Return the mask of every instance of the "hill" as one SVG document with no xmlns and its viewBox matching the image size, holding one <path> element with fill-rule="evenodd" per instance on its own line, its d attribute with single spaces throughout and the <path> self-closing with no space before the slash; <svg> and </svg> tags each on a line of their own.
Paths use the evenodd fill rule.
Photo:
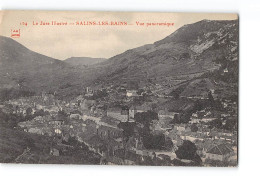
<svg viewBox="0 0 260 176">
<path fill-rule="evenodd" d="M 68 94 L 72 94 L 70 89 L 71 85 L 76 86 L 83 82 L 81 78 L 85 74 L 80 70 L 75 68 L 69 64 L 59 60 L 39 54 L 30 50 L 12 39 L 6 37 L 0 36 L 0 99 L 8 99 L 13 97 L 30 95 L 33 94 L 37 94 L 43 92 L 55 92 L 55 91 Z"/>
<path fill-rule="evenodd" d="M 238 20 L 226 21 L 217 21 L 203 20 L 196 23 L 186 25 L 180 28 L 166 38 L 151 44 L 128 50 L 123 53 L 113 57 L 99 64 L 94 65 L 89 71 L 96 72 L 95 78 L 93 84 L 97 85 L 112 84 L 117 85 L 133 80 L 137 82 L 141 85 L 158 84 L 162 85 L 162 93 L 168 94 L 182 86 L 183 92 L 188 85 L 188 89 L 195 86 L 188 84 L 194 84 L 194 79 L 208 78 L 206 86 L 206 91 L 215 87 L 217 82 L 221 81 L 222 86 L 226 83 L 236 83 L 238 79 Z M 189 96 L 190 91 L 186 91 L 182 94 Z M 198 92 L 202 91 L 194 91 Z"/>
</svg>

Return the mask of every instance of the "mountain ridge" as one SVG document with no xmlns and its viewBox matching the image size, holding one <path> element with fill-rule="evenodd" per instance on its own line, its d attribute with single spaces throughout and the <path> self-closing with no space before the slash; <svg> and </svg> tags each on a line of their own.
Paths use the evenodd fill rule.
<svg viewBox="0 0 260 176">
<path fill-rule="evenodd" d="M 180 86 L 195 79 L 199 79 L 209 73 L 220 80 L 225 69 L 231 70 L 225 75 L 233 75 L 237 80 L 238 67 L 237 63 L 238 57 L 238 20 L 222 21 L 203 20 L 192 24 L 188 24 L 182 27 L 163 39 L 156 42 L 131 49 L 98 63 L 90 65 L 86 68 L 79 69 L 65 61 L 61 61 L 42 55 L 36 53 L 30 50 L 25 52 L 25 49 L 21 49 L 21 44 L 14 47 L 6 44 L 0 40 L 1 44 L 0 49 L 1 53 L 2 71 L 0 71 L 1 79 L 4 80 L 8 69 L 19 70 L 17 74 L 12 73 L 10 82 L 14 81 L 14 84 L 24 79 L 27 81 L 25 85 L 39 91 L 50 90 L 59 92 L 65 96 L 72 95 L 80 93 L 85 86 L 98 87 L 103 87 L 111 85 L 119 85 L 134 80 L 143 86 L 159 84 L 163 87 L 162 93 L 169 94 Z M 28 56 L 27 61 L 22 65 L 15 62 L 9 61 L 15 58 L 24 59 Z M 231 79 L 231 76 L 226 76 L 225 79 Z M 33 59 L 34 63 L 27 62 Z M 7 64 L 7 58 L 10 58 Z M 215 78 L 210 81 L 214 82 Z"/>
</svg>

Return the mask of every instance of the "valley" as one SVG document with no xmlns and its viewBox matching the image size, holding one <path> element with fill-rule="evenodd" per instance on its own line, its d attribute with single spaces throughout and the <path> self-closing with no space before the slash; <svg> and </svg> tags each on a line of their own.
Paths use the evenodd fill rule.
<svg viewBox="0 0 260 176">
<path fill-rule="evenodd" d="M 238 101 L 238 20 L 225 21 L 203 20 L 192 24 L 185 25 L 167 37 L 154 43 L 131 49 L 110 58 L 71 57 L 63 61 L 48 57 L 30 50 L 12 39 L 0 36 L 0 125 L 4 132 L 1 136 L 0 158 L 1 162 L 32 163 L 106 164 L 125 165 L 201 166 L 237 166 Z M 18 146 L 13 154 L 8 145 Z M 189 148 L 190 154 L 186 155 L 185 149 Z M 12 137 L 8 138 L 9 132 Z"/>
</svg>

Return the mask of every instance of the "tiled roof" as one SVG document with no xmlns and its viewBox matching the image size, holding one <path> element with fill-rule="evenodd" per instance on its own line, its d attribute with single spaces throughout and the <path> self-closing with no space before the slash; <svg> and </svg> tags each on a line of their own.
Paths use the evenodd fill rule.
<svg viewBox="0 0 260 176">
<path fill-rule="evenodd" d="M 215 146 L 210 149 L 207 153 L 210 153 L 220 155 L 225 155 L 229 153 L 233 152 L 233 149 L 227 145 L 225 144 L 222 144 Z"/>
</svg>

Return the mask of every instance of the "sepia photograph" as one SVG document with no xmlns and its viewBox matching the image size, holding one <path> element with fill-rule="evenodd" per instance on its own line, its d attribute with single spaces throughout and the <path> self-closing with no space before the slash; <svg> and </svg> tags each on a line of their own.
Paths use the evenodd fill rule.
<svg viewBox="0 0 260 176">
<path fill-rule="evenodd" d="M 238 167 L 238 130 L 239 46 L 239 16 L 235 13 L 188 13 L 144 12 L 65 11 L 15 10 L 1 10 L 0 15 L 0 163 L 48 164 L 99 165 L 171 166 L 202 167 Z"/>
</svg>

